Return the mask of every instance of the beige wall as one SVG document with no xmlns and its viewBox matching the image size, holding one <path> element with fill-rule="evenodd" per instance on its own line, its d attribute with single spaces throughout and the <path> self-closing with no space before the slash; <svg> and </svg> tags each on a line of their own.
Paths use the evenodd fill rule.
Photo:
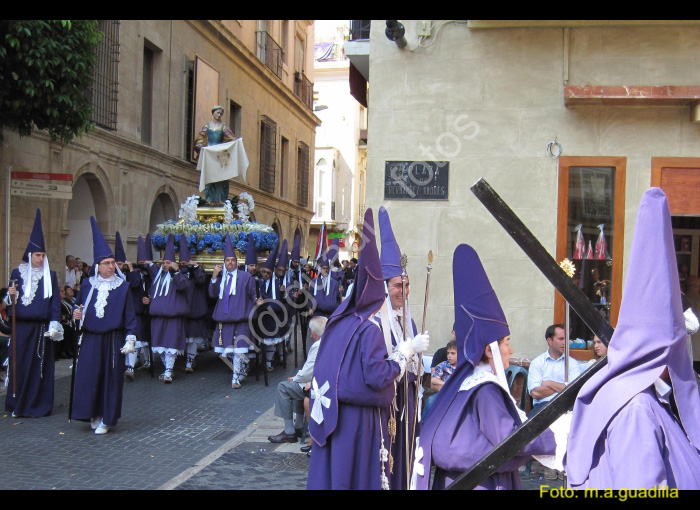
<svg viewBox="0 0 700 510">
<path fill-rule="evenodd" d="M 283 237 L 291 237 L 298 226 L 307 236 L 313 197 L 306 208 L 297 206 L 297 144 L 304 141 L 310 148 L 309 187 L 313 189 L 312 159 L 317 118 L 294 94 L 292 87 L 275 76 L 255 55 L 255 20 L 229 21 L 226 26 L 238 26 L 243 42 L 218 22 L 174 20 L 128 20 L 121 23 L 120 36 L 118 124 L 116 132 L 100 129 L 63 147 L 39 132 L 24 140 L 6 129 L 4 142 L 0 146 L 0 191 L 4 199 L 6 171 L 9 166 L 14 170 L 73 174 L 74 182 L 82 175 L 89 175 L 100 199 L 96 205 L 97 219 L 107 239 L 111 242 L 117 229 L 128 240 L 127 255 L 135 256 L 137 236 L 147 233 L 152 206 L 159 194 L 165 193 L 173 203 L 176 215 L 180 205 L 188 195 L 198 194 L 199 175 L 194 164 L 185 159 L 185 120 L 187 85 L 187 62 L 200 57 L 220 71 L 219 102 L 228 110 L 231 99 L 243 107 L 242 134 L 250 162 L 246 180 L 232 181 L 230 193 L 250 192 L 256 201 L 255 220 L 269 224 L 278 221 Z M 62 269 L 66 251 L 68 201 L 55 199 L 37 201 L 13 196 L 10 266 L 15 268 L 25 248 L 36 208 L 41 207 L 44 218 L 44 231 L 53 268 Z M 284 199 L 279 197 L 279 183 L 275 194 L 259 191 L 259 123 L 262 114 L 277 122 L 278 150 L 281 136 L 289 140 L 289 173 L 286 177 L 288 189 Z M 143 71 L 143 49 L 145 39 L 155 49 L 152 144 L 141 143 L 141 114 Z M 309 20 L 291 21 L 296 25 L 313 38 L 313 22 Z M 5 268 L 4 235 L 0 263 Z M 3 206 L 0 217 L 4 229 L 5 211 Z M 313 79 L 313 65 L 308 78 Z M 277 170 L 281 167 L 278 153 Z"/>
<path fill-rule="evenodd" d="M 564 107 L 563 87 L 566 78 L 569 85 L 698 85 L 700 30 L 697 26 L 610 28 L 554 28 L 468 29 L 465 25 L 445 24 L 431 48 L 418 48 L 414 23 L 406 20 L 408 48 L 401 50 L 384 36 L 384 21 L 371 24 L 367 205 L 377 210 L 382 203 L 389 210 L 400 247 L 409 257 L 414 317 L 421 317 L 427 252 L 432 249 L 436 256 L 433 267 L 428 325 L 435 349 L 447 342 L 454 316 L 452 290 L 452 254 L 459 243 L 469 243 L 477 250 L 509 320 L 516 355 L 534 356 L 545 350 L 544 330 L 553 320 L 553 288 L 468 189 L 483 176 L 515 211 L 551 254 L 555 252 L 557 208 L 557 160 L 546 155 L 546 147 L 556 136 L 566 156 L 618 156 L 627 157 L 625 252 L 630 247 L 638 203 L 649 182 L 652 156 L 687 157 L 700 155 L 700 125 L 688 123 L 688 107 Z M 423 160 L 450 161 L 449 202 L 384 202 L 382 186 L 385 160 Z M 568 58 L 565 52 L 565 36 L 568 32 Z"/>
</svg>

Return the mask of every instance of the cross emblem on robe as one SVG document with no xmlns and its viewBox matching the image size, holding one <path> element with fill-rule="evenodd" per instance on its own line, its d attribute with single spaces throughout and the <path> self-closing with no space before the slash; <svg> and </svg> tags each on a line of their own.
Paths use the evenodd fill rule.
<svg viewBox="0 0 700 510">
<path fill-rule="evenodd" d="M 328 380 L 323 385 L 319 390 L 318 384 L 315 378 L 312 379 L 312 397 L 315 399 L 311 413 L 311 417 L 316 423 L 320 424 L 324 421 L 323 412 L 323 407 L 328 408 L 330 407 L 331 399 L 325 396 L 330 387 Z"/>
</svg>

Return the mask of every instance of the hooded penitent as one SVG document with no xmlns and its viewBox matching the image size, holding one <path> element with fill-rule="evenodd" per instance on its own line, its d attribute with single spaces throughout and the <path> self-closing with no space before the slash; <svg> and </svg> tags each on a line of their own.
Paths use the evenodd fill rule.
<svg viewBox="0 0 700 510">
<path fill-rule="evenodd" d="M 402 274 L 401 259 L 401 253 L 397 242 L 394 235 L 388 212 L 382 205 L 379 210 L 379 226 L 381 238 L 381 255 L 380 260 L 384 279 L 388 280 Z"/>
<path fill-rule="evenodd" d="M 321 423 L 316 419 L 310 420 L 310 432 L 315 441 L 322 446 L 326 444 L 326 440 L 334 431 L 338 422 L 338 391 L 337 382 L 345 354 L 353 336 L 379 309 L 384 301 L 385 293 L 374 228 L 372 211 L 369 207 L 365 212 L 362 244 L 357 269 L 357 279 L 349 297 L 342 302 L 328 321 L 324 334 L 324 338 L 332 339 L 321 343 L 317 359 L 324 360 L 322 364 L 316 363 L 314 371 L 314 379 L 320 384 L 318 405 L 315 399 L 311 402 L 322 414 Z M 323 406 L 322 411 L 318 406 Z"/>
<path fill-rule="evenodd" d="M 91 222 L 93 238 L 93 268 L 97 268 L 99 262 L 106 258 L 116 258 L 113 251 L 105 240 L 94 217 L 91 216 L 90 220 Z"/>
<path fill-rule="evenodd" d="M 455 321 L 455 331 L 457 344 L 458 362 L 456 370 L 440 391 L 429 416 L 423 425 L 420 437 L 420 445 L 423 451 L 423 476 L 417 476 L 417 488 L 427 488 L 430 476 L 430 468 L 432 460 L 432 445 L 438 428 L 448 412 L 457 412 L 450 408 L 457 395 L 464 380 L 474 372 L 474 368 L 480 361 L 487 345 L 492 345 L 493 354 L 498 351 L 496 341 L 511 334 L 503 311 L 477 254 L 471 246 L 462 243 L 455 251 L 453 261 L 453 274 Z"/>
<path fill-rule="evenodd" d="M 700 399 L 696 380 L 686 345 L 686 337 L 671 220 L 666 197 L 659 188 L 651 188 L 645 192 L 640 204 L 617 325 L 610 342 L 607 357 L 608 363 L 584 385 L 578 395 L 574 410 L 567 455 L 566 469 L 572 486 L 584 484 L 599 460 L 594 457 L 594 446 L 606 432 L 610 423 L 629 401 L 652 386 L 667 368 L 672 382 L 673 394 L 684 433 L 691 445 L 700 446 Z M 643 452 L 659 448 L 659 444 L 639 444 L 639 458 L 625 459 L 631 473 L 640 470 L 652 471 L 657 468 Z M 693 479 L 697 486 L 697 474 L 691 475 L 689 465 L 677 466 L 676 483 Z M 661 448 L 679 434 L 667 429 L 661 441 Z M 690 456 L 697 465 L 697 448 Z"/>
<path fill-rule="evenodd" d="M 290 259 L 292 261 L 299 261 L 300 259 L 300 235 L 296 233 L 294 240 L 293 248 L 292 249 Z"/>
<path fill-rule="evenodd" d="M 179 261 L 181 265 L 184 262 L 190 262 L 191 258 L 190 252 L 187 243 L 186 237 L 183 233 L 180 238 L 179 249 Z"/>
<path fill-rule="evenodd" d="M 32 253 L 46 253 L 46 247 L 43 234 L 40 209 L 37 209 L 34 223 L 27 247 L 23 255 L 22 260 L 28 263 L 27 275 L 23 276 L 25 283 L 29 287 L 23 291 L 26 295 L 30 294 L 29 290 L 32 286 L 31 277 L 31 263 L 30 259 Z M 46 255 L 43 261 L 43 276 L 44 282 L 51 282 L 50 271 L 48 256 Z M 45 283 L 43 287 L 44 288 L 43 295 L 44 299 L 50 298 L 53 294 L 52 289 L 52 285 Z"/>
<path fill-rule="evenodd" d="M 115 248 L 114 252 L 115 258 L 114 256 L 116 262 L 126 262 L 127 260 L 121 237 L 118 230 L 115 237 Z"/>
<path fill-rule="evenodd" d="M 173 234 L 169 234 L 166 242 L 166 246 L 164 252 L 163 259 L 164 261 L 168 260 L 174 263 L 176 260 L 174 247 L 175 239 Z"/>
<path fill-rule="evenodd" d="M 382 206 L 379 210 L 379 225 L 381 241 L 381 254 L 380 259 L 382 267 L 383 277 L 386 283 L 393 278 L 402 276 L 401 256 L 401 252 L 394 235 L 388 211 Z M 397 339 L 401 337 L 399 326 L 402 328 L 396 321 L 394 314 L 389 314 L 389 318 L 394 335 Z M 405 310 L 408 333 L 408 337 L 413 337 L 412 323 L 412 318 L 409 305 Z M 387 289 L 386 305 L 387 310 L 391 310 L 392 304 L 389 298 Z"/>
<path fill-rule="evenodd" d="M 145 239 L 141 236 L 139 236 L 137 246 L 137 261 L 142 261 L 149 260 L 153 257 L 147 248 L 147 244 Z"/>
<path fill-rule="evenodd" d="M 287 248 L 288 244 L 286 238 L 283 242 L 279 251 L 278 258 L 276 265 L 276 267 L 284 267 L 286 271 L 288 265 L 288 260 L 289 253 L 288 255 Z"/>
<path fill-rule="evenodd" d="M 249 232 L 247 236 L 247 243 L 246 258 L 245 262 L 246 266 L 251 265 L 257 265 L 257 256 L 253 234 Z"/>
</svg>

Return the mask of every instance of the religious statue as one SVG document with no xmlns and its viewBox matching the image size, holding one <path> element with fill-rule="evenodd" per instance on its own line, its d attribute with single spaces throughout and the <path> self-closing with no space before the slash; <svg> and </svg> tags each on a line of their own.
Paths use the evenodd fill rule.
<svg viewBox="0 0 700 510">
<path fill-rule="evenodd" d="M 223 106 L 217 105 L 212 108 L 212 112 L 213 120 L 206 123 L 206 124 L 197 135 L 195 139 L 194 146 L 195 159 L 199 159 L 201 148 L 233 141 L 237 138 L 227 125 L 221 121 L 224 111 Z M 223 202 L 228 198 L 229 186 L 228 180 L 206 184 L 204 191 L 206 202 L 213 205 L 223 205 Z"/>
</svg>

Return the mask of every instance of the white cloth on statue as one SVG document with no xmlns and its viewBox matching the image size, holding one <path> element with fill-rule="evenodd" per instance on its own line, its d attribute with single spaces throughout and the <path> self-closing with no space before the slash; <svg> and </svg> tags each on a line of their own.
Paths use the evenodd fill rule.
<svg viewBox="0 0 700 510">
<path fill-rule="evenodd" d="M 249 161 L 244 147 L 242 137 L 234 141 L 218 144 L 202 148 L 198 160 L 197 168 L 200 172 L 200 181 L 199 190 L 203 192 L 206 184 L 223 181 L 240 176 L 245 180 Z"/>
</svg>

